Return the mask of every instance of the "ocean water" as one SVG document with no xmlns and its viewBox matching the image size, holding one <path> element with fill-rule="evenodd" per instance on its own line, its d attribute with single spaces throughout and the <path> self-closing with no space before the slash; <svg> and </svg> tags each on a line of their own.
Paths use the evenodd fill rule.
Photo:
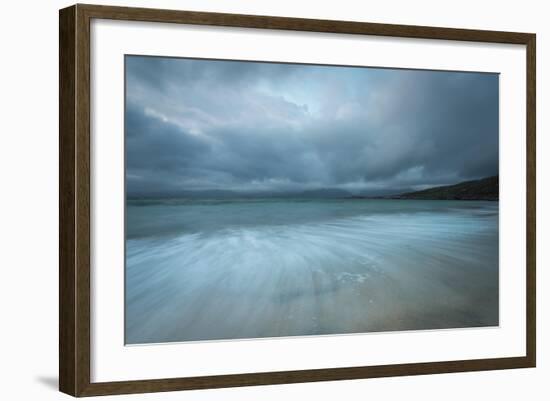
<svg viewBox="0 0 550 401">
<path fill-rule="evenodd" d="M 128 200 L 126 209 L 125 334 L 127 344 L 334 334 L 494 326 L 499 324 L 498 252 L 498 202 L 469 201 L 260 199 L 256 200 Z"/>
</svg>

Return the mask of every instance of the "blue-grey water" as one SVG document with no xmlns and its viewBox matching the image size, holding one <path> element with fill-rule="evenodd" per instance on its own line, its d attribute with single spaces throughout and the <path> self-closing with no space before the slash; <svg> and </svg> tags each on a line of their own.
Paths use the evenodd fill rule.
<svg viewBox="0 0 550 401">
<path fill-rule="evenodd" d="M 247 200 L 128 200 L 126 214 L 126 344 L 201 340 L 229 339 L 491 326 L 499 324 L 498 263 L 498 202 L 468 201 L 376 200 L 309 200 L 269 199 Z"/>
</svg>

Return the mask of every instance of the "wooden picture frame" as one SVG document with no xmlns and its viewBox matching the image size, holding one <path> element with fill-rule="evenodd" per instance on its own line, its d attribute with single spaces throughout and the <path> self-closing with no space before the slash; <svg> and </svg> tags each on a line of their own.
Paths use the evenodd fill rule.
<svg viewBox="0 0 550 401">
<path fill-rule="evenodd" d="M 87 396 L 259 385 L 351 379 L 534 367 L 536 359 L 535 193 L 535 48 L 536 34 L 381 24 L 355 22 L 165 10 L 88 5 L 77 4 L 59 11 L 60 44 L 59 94 L 60 153 L 59 248 L 60 261 L 59 318 L 59 391 L 75 396 Z M 527 143 L 527 212 L 525 273 L 526 277 L 526 356 L 387 365 L 270 372 L 112 382 L 90 382 L 91 353 L 90 314 L 90 123 L 90 22 L 93 18 L 116 20 L 157 22 L 229 27 L 251 28 L 416 38 L 526 45 L 527 99 L 526 139 Z"/>
</svg>

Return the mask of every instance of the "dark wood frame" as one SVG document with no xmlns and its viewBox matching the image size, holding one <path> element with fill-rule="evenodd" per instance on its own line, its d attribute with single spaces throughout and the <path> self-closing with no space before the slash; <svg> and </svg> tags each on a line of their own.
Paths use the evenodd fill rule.
<svg viewBox="0 0 550 401">
<path fill-rule="evenodd" d="M 365 23 L 355 22 L 196 12 L 88 5 L 79 4 L 60 10 L 59 18 L 60 67 L 59 72 L 60 91 L 59 120 L 60 127 L 59 214 L 60 233 L 59 242 L 60 269 L 59 306 L 59 391 L 75 396 L 86 396 L 242 386 L 411 375 L 533 367 L 536 363 L 536 348 L 535 193 L 535 160 L 536 34 Z M 90 22 L 92 18 L 191 24 L 202 25 L 337 33 L 518 44 L 526 46 L 527 86 L 527 190 L 526 327 L 526 356 L 516 357 L 322 369 L 147 380 L 90 383 L 90 123 Z"/>
</svg>

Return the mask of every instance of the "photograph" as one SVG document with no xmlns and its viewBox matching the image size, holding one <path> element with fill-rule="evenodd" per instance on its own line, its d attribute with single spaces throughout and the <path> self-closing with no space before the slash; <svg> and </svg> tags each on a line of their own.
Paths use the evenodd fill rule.
<svg viewBox="0 0 550 401">
<path fill-rule="evenodd" d="M 222 340 L 487 327 L 499 324 L 499 73 L 401 69 L 392 68 L 125 55 L 125 341 L 126 345 L 193 341 Z"/>
</svg>

